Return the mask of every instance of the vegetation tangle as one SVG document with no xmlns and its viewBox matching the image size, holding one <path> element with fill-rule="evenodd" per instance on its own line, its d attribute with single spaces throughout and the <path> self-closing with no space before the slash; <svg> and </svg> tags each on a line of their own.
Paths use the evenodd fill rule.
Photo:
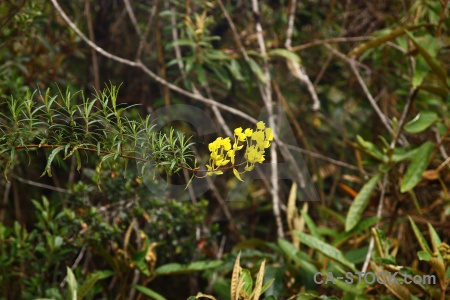
<svg viewBox="0 0 450 300">
<path fill-rule="evenodd" d="M 270 1 L 176 0 L 121 1 L 1 0 L 0 5 L 0 172 L 0 295 L 0 300 L 20 299 L 208 300 L 395 300 L 450 300 L 450 0 L 371 1 L 299 0 Z"/>
</svg>

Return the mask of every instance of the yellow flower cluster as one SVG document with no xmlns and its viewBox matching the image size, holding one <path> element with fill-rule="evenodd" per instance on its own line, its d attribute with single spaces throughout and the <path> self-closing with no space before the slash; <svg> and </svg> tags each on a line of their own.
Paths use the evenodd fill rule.
<svg viewBox="0 0 450 300">
<path fill-rule="evenodd" d="M 249 128 L 244 130 L 240 127 L 234 130 L 234 142 L 232 146 L 230 138 L 225 138 L 219 137 L 213 142 L 209 144 L 209 150 L 211 153 L 209 162 L 206 166 L 208 170 L 206 175 L 208 176 L 224 174 L 223 173 L 220 168 L 226 166 L 230 161 L 235 176 L 242 181 L 240 174 L 244 173 L 253 169 L 256 163 L 262 163 L 265 159 L 264 155 L 265 149 L 269 147 L 274 137 L 273 132 L 271 128 L 266 128 L 264 122 L 261 121 L 257 123 L 255 131 Z M 246 165 L 243 172 L 239 173 L 235 166 L 235 158 L 236 152 L 242 149 L 245 145 L 246 147 L 244 157 Z"/>
</svg>

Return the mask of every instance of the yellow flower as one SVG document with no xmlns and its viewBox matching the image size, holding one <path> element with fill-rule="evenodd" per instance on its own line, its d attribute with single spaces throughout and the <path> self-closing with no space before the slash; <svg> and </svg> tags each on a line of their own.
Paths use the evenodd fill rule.
<svg viewBox="0 0 450 300">
<path fill-rule="evenodd" d="M 233 166 L 235 162 L 235 150 L 230 150 L 227 153 L 227 155 L 230 159 Z"/>
<path fill-rule="evenodd" d="M 254 166 L 254 164 L 249 165 L 245 166 L 244 170 L 246 171 L 250 171 L 253 170 Z"/>
<path fill-rule="evenodd" d="M 265 123 L 263 121 L 259 121 L 256 125 L 258 130 L 264 130 L 265 126 Z"/>
<path fill-rule="evenodd" d="M 262 153 L 259 157 L 258 163 L 259 161 L 259 163 L 263 163 L 263 162 L 265 159 L 264 155 Z"/>
<path fill-rule="evenodd" d="M 246 134 L 245 133 L 241 133 L 238 137 L 238 140 L 242 142 L 246 141 Z"/>
<path fill-rule="evenodd" d="M 266 140 L 269 141 L 273 141 L 274 136 L 273 133 L 272 129 L 270 128 L 266 128 L 265 131 Z"/>
<path fill-rule="evenodd" d="M 251 146 L 247 149 L 246 158 L 250 163 L 254 163 L 259 160 L 258 154 L 259 154 L 255 146 Z"/>
<path fill-rule="evenodd" d="M 216 151 L 217 148 L 216 143 L 217 142 L 210 142 L 208 148 L 209 146 L 209 151 L 212 152 Z"/>
<path fill-rule="evenodd" d="M 229 137 L 226 137 L 228 138 L 222 140 L 222 145 L 225 151 L 227 151 L 231 149 L 231 142 Z"/>
<path fill-rule="evenodd" d="M 264 132 L 262 131 L 254 131 L 252 135 L 252 141 L 255 141 L 257 145 L 260 150 L 264 149 L 264 142 L 265 144 L 264 136 Z"/>
<path fill-rule="evenodd" d="M 210 155 L 209 164 L 206 165 L 207 169 L 207 176 L 218 175 L 224 173 L 219 169 L 231 162 L 235 176 L 241 181 L 240 174 L 253 170 L 256 163 L 263 163 L 265 160 L 265 149 L 270 147 L 271 141 L 274 141 L 274 135 L 271 128 L 266 128 L 263 120 L 256 123 L 256 131 L 247 127 L 244 131 L 241 127 L 234 129 L 234 141 L 232 145 L 229 137 L 225 138 L 219 137 L 213 142 L 209 144 Z M 246 145 L 244 156 L 247 165 L 244 168 L 244 172 L 241 173 L 235 168 L 236 152 L 242 149 Z"/>
</svg>

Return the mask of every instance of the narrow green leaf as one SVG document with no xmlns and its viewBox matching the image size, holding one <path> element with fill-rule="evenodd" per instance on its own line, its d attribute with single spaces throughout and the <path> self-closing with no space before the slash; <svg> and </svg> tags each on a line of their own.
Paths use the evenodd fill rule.
<svg viewBox="0 0 450 300">
<path fill-rule="evenodd" d="M 439 247 L 442 243 L 442 242 L 439 236 L 433 226 L 429 223 L 427 223 L 429 231 L 434 252 L 439 252 Z"/>
<path fill-rule="evenodd" d="M 443 68 L 438 64 L 430 53 L 422 45 L 410 32 L 406 31 L 406 33 L 414 44 L 417 49 L 419 52 L 425 59 L 433 71 L 444 84 L 448 86 L 447 81 L 447 74 L 444 68 Z"/>
<path fill-rule="evenodd" d="M 379 46 L 386 42 L 391 41 L 404 34 L 406 30 L 413 30 L 421 27 L 428 26 L 428 24 L 420 24 L 418 25 L 409 25 L 404 27 L 398 28 L 395 29 L 386 34 L 380 36 L 368 42 L 362 44 L 357 47 L 351 51 L 348 55 L 350 57 L 355 57 L 359 56 L 368 50 Z"/>
<path fill-rule="evenodd" d="M 381 161 L 385 161 L 386 160 L 386 156 L 372 143 L 368 141 L 365 141 L 362 137 L 358 135 L 357 138 L 358 142 L 364 149 L 366 153 L 377 159 Z"/>
<path fill-rule="evenodd" d="M 167 299 L 158 293 L 144 286 L 138 285 L 133 285 L 133 289 L 134 288 L 138 291 L 154 300 L 165 300 Z"/>
<path fill-rule="evenodd" d="M 328 257 L 332 260 L 336 261 L 352 270 L 352 271 L 356 272 L 357 270 L 352 262 L 348 261 L 339 249 L 336 248 L 327 243 L 320 240 L 313 236 L 312 236 L 298 231 L 294 233 L 300 238 L 301 243 L 302 243 Z"/>
<path fill-rule="evenodd" d="M 351 205 L 348 213 L 346 219 L 345 225 L 345 229 L 347 232 L 353 229 L 357 225 L 360 220 L 365 209 L 369 201 L 371 195 L 382 175 L 381 173 L 378 173 L 367 182 L 361 189 Z"/>
<path fill-rule="evenodd" d="M 77 166 L 77 171 L 80 171 L 81 169 L 81 158 L 78 150 L 74 152 L 76 153 L 75 154 Z"/>
<path fill-rule="evenodd" d="M 88 277 L 78 289 L 78 300 L 80 300 L 84 298 L 87 294 L 94 286 L 97 281 L 107 278 L 115 274 L 113 272 L 109 270 L 101 270 L 103 271 L 98 271 L 91 273 Z"/>
<path fill-rule="evenodd" d="M 250 67 L 253 72 L 262 83 L 264 83 L 266 80 L 266 78 L 260 66 L 251 58 L 250 58 L 248 63 Z"/>
<path fill-rule="evenodd" d="M 260 294 L 261 295 L 270 287 L 275 280 L 275 278 L 273 278 L 269 280 L 262 286 Z"/>
<path fill-rule="evenodd" d="M 448 89 L 442 86 L 438 86 L 432 85 L 423 84 L 418 88 L 425 91 L 439 96 L 444 99 L 449 95 Z"/>
<path fill-rule="evenodd" d="M 211 67 L 211 69 L 216 75 L 220 81 L 224 83 L 227 89 L 230 89 L 232 84 L 231 80 L 229 77 L 227 72 L 221 68 L 219 67 Z"/>
<path fill-rule="evenodd" d="M 172 263 L 161 266 L 154 271 L 155 275 L 167 275 L 180 274 L 191 273 L 201 271 L 212 268 L 215 268 L 221 265 L 223 262 L 219 260 L 214 260 L 210 261 L 200 261 L 185 265 L 180 264 L 176 263 Z"/>
<path fill-rule="evenodd" d="M 376 224 L 379 219 L 380 218 L 374 217 L 370 218 L 364 219 L 362 221 L 358 222 L 356 226 L 348 232 L 344 231 L 339 233 L 335 238 L 333 241 L 333 246 L 337 246 L 341 244 L 353 236 L 359 233 L 364 230 L 369 228 Z"/>
<path fill-rule="evenodd" d="M 147 276 L 150 276 L 150 270 L 148 266 L 147 262 L 145 259 L 147 252 L 147 250 L 143 250 L 145 251 L 139 251 L 134 253 L 131 260 L 142 273 Z"/>
<path fill-rule="evenodd" d="M 432 255 L 427 252 L 422 250 L 423 251 L 418 251 L 417 253 L 419 260 L 425 261 L 429 261 L 432 257 Z"/>
<path fill-rule="evenodd" d="M 430 111 L 421 111 L 415 118 L 406 124 L 405 124 L 404 128 L 407 132 L 412 133 L 419 133 L 423 131 L 433 124 L 433 123 L 439 119 L 439 118 L 436 112 Z"/>
<path fill-rule="evenodd" d="M 420 230 L 415 223 L 411 218 L 412 217 L 408 217 L 411 225 L 413 229 L 415 235 L 420 245 L 422 250 L 425 251 L 431 255 L 433 254 L 427 242 L 422 234 Z"/>
<path fill-rule="evenodd" d="M 311 274 L 315 274 L 318 270 L 315 265 L 309 262 L 310 258 L 305 254 L 301 252 L 291 243 L 290 242 L 283 239 L 278 239 L 278 244 L 285 255 L 290 259 L 291 259 L 304 270 Z"/>
<path fill-rule="evenodd" d="M 236 178 L 241 181 L 243 182 L 242 178 L 241 178 L 239 173 L 237 169 L 233 168 L 233 172 Z"/>
<path fill-rule="evenodd" d="M 395 149 L 394 147 L 393 153 L 391 158 L 392 162 L 399 163 L 397 162 L 406 161 L 410 161 L 414 158 L 416 154 L 417 148 L 412 149 L 411 147 L 404 147 L 406 148 L 400 147 L 396 147 Z"/>
<path fill-rule="evenodd" d="M 422 83 L 425 77 L 430 69 L 430 67 L 427 63 L 427 62 L 423 56 L 420 56 L 416 57 L 416 65 L 412 83 L 413 88 L 415 88 L 419 87 Z"/>
<path fill-rule="evenodd" d="M 239 64 L 236 60 L 232 60 L 229 64 L 226 65 L 228 69 L 235 79 L 239 81 L 244 81 L 244 78 L 240 70 L 241 68 Z"/>
<path fill-rule="evenodd" d="M 286 49 L 281 49 L 281 48 L 279 49 L 273 49 L 269 51 L 268 55 L 271 56 L 278 56 L 294 61 L 298 63 L 301 63 L 301 60 L 299 56 L 294 52 L 290 51 Z"/>
<path fill-rule="evenodd" d="M 423 172 L 425 171 L 428 166 L 430 158 L 433 152 L 435 147 L 434 143 L 430 142 L 426 142 L 417 149 L 416 154 L 413 158 L 407 170 L 405 175 L 404 175 L 401 187 L 401 192 L 403 193 L 411 190 L 421 181 Z"/>
<path fill-rule="evenodd" d="M 310 231 L 312 235 L 320 239 L 321 237 L 320 233 L 318 232 L 317 227 L 312 219 L 306 211 L 300 210 L 301 215 Z"/>
<path fill-rule="evenodd" d="M 77 300 L 77 282 L 74 274 L 70 267 L 66 267 L 67 271 L 66 281 L 68 285 L 68 291 L 67 289 L 68 297 L 71 300 Z"/>
<path fill-rule="evenodd" d="M 50 178 L 51 176 L 52 178 L 51 168 L 51 164 L 57 154 L 65 148 L 65 146 L 60 146 L 52 151 L 49 156 L 47 160 L 47 163 L 44 171 L 41 175 L 41 177 L 45 175 L 46 172 Z"/>
<path fill-rule="evenodd" d="M 252 279 L 251 272 L 247 269 L 243 269 L 242 268 L 240 280 L 241 279 L 243 283 L 241 291 L 244 291 L 248 297 L 251 294 L 253 285 L 253 281 Z"/>
</svg>

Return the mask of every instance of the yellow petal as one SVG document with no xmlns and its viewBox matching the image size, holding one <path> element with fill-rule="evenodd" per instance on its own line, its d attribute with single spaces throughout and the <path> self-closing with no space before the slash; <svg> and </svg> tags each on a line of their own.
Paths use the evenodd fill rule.
<svg viewBox="0 0 450 300">
<path fill-rule="evenodd" d="M 259 121 L 256 125 L 258 130 L 264 130 L 265 128 L 265 123 L 263 121 Z"/>
<path fill-rule="evenodd" d="M 242 142 L 244 142 L 246 139 L 246 134 L 244 133 L 240 133 L 238 136 L 238 140 Z"/>
<path fill-rule="evenodd" d="M 231 149 L 231 142 L 229 137 L 228 137 L 222 141 L 222 146 L 223 146 L 225 151 L 227 151 Z"/>
<path fill-rule="evenodd" d="M 237 179 L 243 182 L 242 178 L 240 176 L 239 171 L 238 173 L 237 169 L 233 168 L 233 172 Z"/>
<path fill-rule="evenodd" d="M 263 144 L 264 142 L 264 133 L 260 131 L 257 131 L 253 132 L 252 136 L 252 140 L 256 141 L 257 144 Z"/>
<path fill-rule="evenodd" d="M 271 128 L 266 128 L 265 131 L 266 140 L 271 141 L 272 141 L 274 137 L 273 132 Z"/>
<path fill-rule="evenodd" d="M 238 127 L 240 128 L 236 128 L 234 131 L 234 133 L 237 137 L 238 136 L 242 133 L 243 130 L 242 127 Z"/>
<path fill-rule="evenodd" d="M 251 137 L 253 132 L 253 130 L 249 128 L 248 127 L 245 131 L 245 134 L 247 137 Z"/>
<path fill-rule="evenodd" d="M 250 171 L 253 170 L 254 166 L 254 164 L 249 165 L 245 166 L 244 170 L 246 171 Z"/>
</svg>

